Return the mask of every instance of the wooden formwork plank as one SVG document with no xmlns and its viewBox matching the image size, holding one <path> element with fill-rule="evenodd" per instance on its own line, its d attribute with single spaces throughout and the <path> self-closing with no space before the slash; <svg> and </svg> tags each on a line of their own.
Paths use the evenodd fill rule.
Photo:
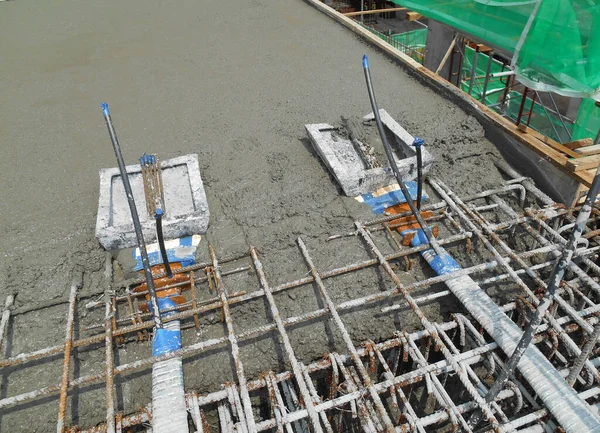
<svg viewBox="0 0 600 433">
<path fill-rule="evenodd" d="M 600 163 L 600 155 L 590 155 L 592 156 L 587 156 L 576 159 L 570 160 L 567 163 L 567 168 L 568 168 L 574 171 L 580 171 L 592 169 L 597 167 Z"/>
<path fill-rule="evenodd" d="M 537 139 L 548 145 L 553 148 L 573 158 L 579 158 L 583 156 L 562 144 L 554 140 L 523 124 L 518 125 L 519 130 L 523 132 L 531 135 Z"/>
<path fill-rule="evenodd" d="M 573 149 L 573 150 L 588 146 L 592 146 L 593 142 L 591 138 L 583 138 L 585 139 L 581 139 L 569 142 L 564 144 L 564 146 L 568 147 L 569 149 Z"/>
<path fill-rule="evenodd" d="M 396 8 L 392 8 L 373 10 L 369 10 L 352 12 L 344 13 L 343 15 L 347 17 L 351 17 L 365 15 L 382 13 L 391 12 L 395 12 L 404 11 L 408 9 L 404 7 L 398 7 Z"/>
<path fill-rule="evenodd" d="M 414 12 L 410 11 L 406 13 L 406 20 L 409 21 L 413 21 L 421 19 L 423 16 L 423 15 L 417 12 Z"/>
</svg>

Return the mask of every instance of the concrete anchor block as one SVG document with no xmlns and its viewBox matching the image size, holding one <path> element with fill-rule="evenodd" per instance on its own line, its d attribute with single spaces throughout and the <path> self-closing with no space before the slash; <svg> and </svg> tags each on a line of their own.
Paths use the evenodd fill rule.
<svg viewBox="0 0 600 433">
<path fill-rule="evenodd" d="M 163 218 L 163 229 L 165 240 L 196 234 L 206 233 L 209 223 L 209 209 L 200 173 L 197 155 L 192 154 L 161 161 L 166 214 Z M 100 169 L 100 191 L 96 229 L 96 237 L 104 248 L 108 250 L 127 248 L 136 246 L 137 242 L 129 208 L 118 168 Z M 146 209 L 141 167 L 137 165 L 126 166 L 143 232 L 144 238 L 147 244 L 156 240 L 156 229 L 153 215 L 149 215 Z"/>
<path fill-rule="evenodd" d="M 328 124 L 309 124 L 304 126 L 313 146 L 346 195 L 352 197 L 377 190 L 379 188 L 396 182 L 395 176 L 389 166 L 373 168 L 368 168 L 349 138 L 342 137 L 335 133 L 336 128 Z M 397 165 L 405 181 L 415 180 L 417 175 L 416 151 L 412 145 L 414 137 L 398 124 L 384 109 L 380 109 L 380 116 L 385 129 L 389 134 L 388 138 L 394 151 Z M 427 175 L 434 157 L 422 146 L 423 174 Z M 366 121 L 374 121 L 373 112 L 363 118 Z"/>
</svg>

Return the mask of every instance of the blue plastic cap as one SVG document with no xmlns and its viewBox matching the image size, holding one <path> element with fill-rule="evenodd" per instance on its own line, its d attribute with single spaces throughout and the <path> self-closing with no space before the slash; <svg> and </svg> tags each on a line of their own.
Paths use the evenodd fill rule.
<svg viewBox="0 0 600 433">
<path fill-rule="evenodd" d="M 416 147 L 420 147 L 425 143 L 424 140 L 418 137 L 415 137 L 413 142 L 412 145 Z"/>
<path fill-rule="evenodd" d="M 163 212 L 161 208 L 157 208 L 155 214 L 155 218 L 157 218 L 163 215 Z"/>
<path fill-rule="evenodd" d="M 155 164 L 156 162 L 156 156 L 152 154 L 150 155 L 149 155 L 145 153 L 139 158 L 140 164 L 141 165 L 148 165 Z"/>
<path fill-rule="evenodd" d="M 104 116 L 106 116 L 110 115 L 108 104 L 106 102 L 102 102 L 104 103 L 101 103 L 101 107 L 103 111 Z"/>
<path fill-rule="evenodd" d="M 368 56 L 365 53 L 362 60 L 364 70 L 365 69 L 369 68 Z"/>
</svg>

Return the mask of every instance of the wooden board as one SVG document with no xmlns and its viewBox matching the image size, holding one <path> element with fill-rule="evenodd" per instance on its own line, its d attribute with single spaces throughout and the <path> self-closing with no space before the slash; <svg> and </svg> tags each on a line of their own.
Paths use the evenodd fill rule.
<svg viewBox="0 0 600 433">
<path fill-rule="evenodd" d="M 592 146 L 593 142 L 591 138 L 583 138 L 585 139 L 581 139 L 569 142 L 564 144 L 564 146 L 569 148 L 571 149 L 575 149 L 587 146 Z"/>
<path fill-rule="evenodd" d="M 409 21 L 413 21 L 421 19 L 423 16 L 423 15 L 416 12 L 407 12 L 406 15 L 406 20 Z"/>
<path fill-rule="evenodd" d="M 583 156 L 578 153 L 563 145 L 531 128 L 530 128 L 523 124 L 518 125 L 519 130 L 532 136 L 546 144 L 563 153 L 573 158 L 579 158 Z"/>
<path fill-rule="evenodd" d="M 568 168 L 574 171 L 579 171 L 591 169 L 596 168 L 600 163 L 600 155 L 594 155 L 590 156 L 583 157 L 567 161 L 567 168 Z"/>
<path fill-rule="evenodd" d="M 596 145 L 593 145 L 582 147 L 575 149 L 575 153 L 576 152 L 581 155 L 586 156 L 598 154 L 600 154 L 600 144 Z"/>
<path fill-rule="evenodd" d="M 492 51 L 493 50 L 489 47 L 483 44 L 474 42 L 469 40 L 468 45 L 470 47 L 477 52 L 482 52 L 484 53 Z"/>
</svg>

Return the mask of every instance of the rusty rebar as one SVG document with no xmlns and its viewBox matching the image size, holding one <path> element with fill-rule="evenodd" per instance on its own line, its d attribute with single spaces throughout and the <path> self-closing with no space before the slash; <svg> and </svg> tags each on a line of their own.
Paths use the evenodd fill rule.
<svg viewBox="0 0 600 433">
<path fill-rule="evenodd" d="M 104 283 L 106 287 L 105 298 L 105 345 L 106 395 L 106 429 L 107 433 L 115 433 L 115 412 L 114 389 L 114 365 L 113 342 L 113 324 L 112 319 L 114 315 L 112 294 L 110 289 L 112 281 L 112 256 L 108 252 L 106 255 L 106 265 L 104 277 Z"/>
<path fill-rule="evenodd" d="M 0 360 L 0 368 L 16 365 L 62 353 L 63 345 L 57 345 L 32 352 L 19 354 L 4 360 Z M 330 278 L 377 265 L 377 260 L 369 259 L 321 273 L 321 279 Z M 199 313 L 204 313 L 221 308 L 221 302 L 217 299 L 208 304 L 178 313 L 170 314 L 164 321 L 185 319 Z M 145 321 L 137 324 L 115 329 L 113 333 L 115 337 L 154 327 L 154 321 Z M 287 290 L 314 282 L 314 277 L 308 276 L 272 288 L 273 293 Z M 392 260 L 412 254 L 416 254 L 426 249 L 428 246 L 420 246 L 396 252 L 386 256 L 386 260 Z M 103 341 L 103 334 L 87 337 L 73 342 L 73 347 L 82 347 Z M 263 290 L 258 290 L 239 297 L 230 297 L 229 304 L 242 302 L 263 296 Z M 438 241 L 440 245 L 446 245 L 469 238 L 472 235 L 468 232 L 448 237 Z M 242 257 L 248 257 L 245 253 Z"/>
<path fill-rule="evenodd" d="M 367 388 L 376 407 L 378 413 L 385 425 L 385 428 L 388 433 L 393 433 L 394 429 L 389 415 L 385 409 L 379 396 L 372 387 L 369 375 L 361 361 L 357 351 L 341 319 L 337 310 L 326 289 L 318 271 L 317 271 L 305 245 L 301 238 L 298 238 L 297 241 L 301 251 L 323 299 L 327 305 L 328 310 L 341 333 L 345 343 L 353 358 L 355 365 L 359 372 L 362 380 Z"/>
<path fill-rule="evenodd" d="M 405 288 L 385 257 L 377 247 L 368 233 L 360 223 L 355 223 L 358 232 L 378 259 L 379 263 L 394 283 L 399 293 L 401 293 L 407 303 L 419 319 L 424 328 L 428 330 L 436 345 L 440 349 L 444 356 L 453 366 L 458 375 L 461 382 L 483 412 L 487 419 L 496 431 L 500 431 L 500 426 L 487 402 L 482 398 L 478 392 L 470 382 L 468 377 L 464 370 L 458 365 L 455 359 L 444 343 L 440 338 L 432 324 L 426 317 L 414 299 Z"/>
<path fill-rule="evenodd" d="M 64 347 L 64 357 L 62 373 L 62 378 L 60 390 L 57 429 L 57 433 L 63 433 L 65 428 L 65 421 L 67 406 L 67 394 L 69 387 L 70 366 L 75 314 L 75 310 L 78 290 L 82 287 L 83 279 L 83 273 L 76 270 L 77 274 L 73 279 L 71 286 L 68 313 L 68 317 L 66 327 L 66 333 Z"/>
<path fill-rule="evenodd" d="M 303 376 L 301 367 L 297 359 L 286 331 L 273 295 L 261 262 L 260 261 L 256 249 L 251 246 L 250 251 L 254 264 L 257 273 L 265 296 L 268 302 L 273 320 L 275 323 L 281 339 L 283 343 L 286 354 L 291 363 L 295 378 L 306 406 L 313 428 L 316 433 L 322 433 L 323 431 L 318 416 L 311 403 L 311 396 L 308 388 Z"/>
<path fill-rule="evenodd" d="M 245 414 L 249 433 L 256 433 L 256 427 L 250 399 L 247 386 L 247 380 L 244 371 L 243 364 L 240 357 L 238 343 L 233 326 L 233 321 L 230 312 L 226 289 L 222 280 L 219 267 L 219 263 L 217 259 L 212 245 L 209 245 L 209 252 L 212 263 L 212 275 L 214 278 L 218 295 L 221 301 L 221 305 L 228 333 L 228 338 L 231 348 L 231 353 L 234 360 L 236 372 L 240 389 Z"/>
</svg>

